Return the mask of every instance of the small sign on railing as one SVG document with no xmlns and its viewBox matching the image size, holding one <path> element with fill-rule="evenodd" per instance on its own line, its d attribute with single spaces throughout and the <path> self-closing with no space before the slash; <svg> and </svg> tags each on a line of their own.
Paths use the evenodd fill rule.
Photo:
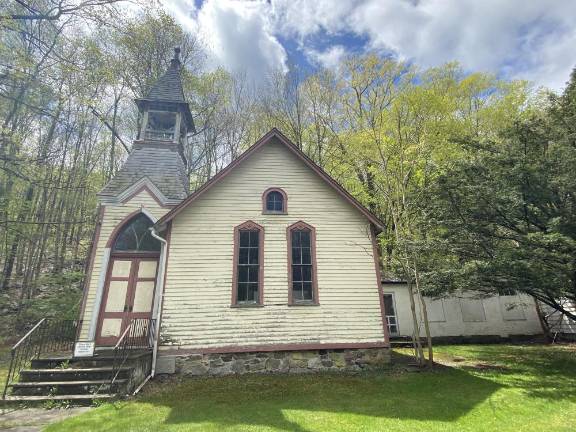
<svg viewBox="0 0 576 432">
<path fill-rule="evenodd" d="M 94 341 L 78 341 L 75 343 L 74 350 L 74 357 L 91 357 L 94 355 L 95 343 Z"/>
</svg>

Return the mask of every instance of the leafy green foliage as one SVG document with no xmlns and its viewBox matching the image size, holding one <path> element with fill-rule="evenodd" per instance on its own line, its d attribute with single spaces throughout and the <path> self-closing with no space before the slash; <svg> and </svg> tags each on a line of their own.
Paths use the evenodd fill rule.
<svg viewBox="0 0 576 432">
<path fill-rule="evenodd" d="M 446 290 L 465 289 L 476 290 L 489 294 L 513 292 L 527 293 L 576 320 L 573 314 L 561 307 L 560 298 L 567 298 L 576 301 L 576 179 L 576 147 L 572 139 L 570 119 L 574 116 L 574 104 L 568 100 L 575 97 L 571 90 L 572 83 L 560 100 L 552 101 L 551 107 L 541 115 L 520 120 L 502 134 L 500 143 L 485 139 L 469 141 L 463 144 L 467 156 L 453 161 L 435 181 L 429 196 L 429 230 L 436 235 L 435 253 L 429 255 L 428 271 L 425 275 L 426 282 L 437 295 Z"/>
</svg>

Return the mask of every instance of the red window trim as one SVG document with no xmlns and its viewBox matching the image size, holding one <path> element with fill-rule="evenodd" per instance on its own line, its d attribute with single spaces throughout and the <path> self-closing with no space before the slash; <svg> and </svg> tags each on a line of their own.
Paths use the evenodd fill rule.
<svg viewBox="0 0 576 432">
<path fill-rule="evenodd" d="M 263 304 L 264 259 L 264 228 L 260 225 L 252 221 L 247 221 L 235 227 L 234 228 L 234 246 L 232 286 L 232 292 L 231 307 L 249 307 L 262 306 Z M 237 300 L 238 265 L 239 255 L 239 234 L 240 230 L 257 230 L 260 232 L 259 239 L 259 263 L 258 286 L 258 302 L 254 303 L 239 304 Z"/>
<path fill-rule="evenodd" d="M 287 246 L 288 268 L 288 305 L 293 306 L 301 306 L 311 305 L 315 306 L 319 305 L 317 268 L 316 247 L 316 231 L 314 227 L 302 221 L 299 221 L 287 227 L 286 236 L 287 234 Z M 295 302 L 293 299 L 292 272 L 292 257 L 291 232 L 294 230 L 309 230 L 310 232 L 312 271 L 312 287 L 313 297 L 312 301 L 301 301 Z"/>
<path fill-rule="evenodd" d="M 287 205 L 288 197 L 286 193 L 283 189 L 275 187 L 271 187 L 266 189 L 262 195 L 262 214 L 279 215 L 279 214 L 284 215 L 288 213 L 288 209 Z M 267 196 L 271 192 L 279 192 L 283 197 L 283 210 L 280 212 L 272 211 L 268 211 L 266 206 Z"/>
</svg>

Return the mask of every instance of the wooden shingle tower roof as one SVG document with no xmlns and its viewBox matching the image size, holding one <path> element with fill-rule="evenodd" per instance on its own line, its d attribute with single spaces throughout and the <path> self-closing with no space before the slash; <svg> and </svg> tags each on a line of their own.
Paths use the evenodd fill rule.
<svg viewBox="0 0 576 432">
<path fill-rule="evenodd" d="M 154 192 L 155 197 L 161 201 L 163 205 L 176 205 L 189 194 L 189 180 L 187 176 L 186 165 L 183 153 L 182 142 L 177 140 L 171 141 L 161 141 L 142 136 L 134 141 L 128 158 L 120 170 L 105 186 L 98 194 L 102 202 L 117 202 L 125 200 L 133 188 L 146 187 Z M 187 131 L 195 131 L 190 108 L 185 99 L 181 77 L 181 65 L 179 57 L 179 49 L 176 47 L 174 57 L 171 61 L 168 69 L 156 82 L 150 89 L 146 96 L 135 100 L 141 113 L 153 110 L 180 112 L 187 127 Z M 180 130 L 175 132 L 180 135 Z"/>
<path fill-rule="evenodd" d="M 154 83 L 145 97 L 134 99 L 140 111 L 144 111 L 148 106 L 159 103 L 178 104 L 183 113 L 189 130 L 195 131 L 194 125 L 190 108 L 185 99 L 182 83 L 181 74 L 182 65 L 180 61 L 180 48 L 175 48 L 174 57 L 170 60 L 170 65 L 166 72 Z"/>
</svg>

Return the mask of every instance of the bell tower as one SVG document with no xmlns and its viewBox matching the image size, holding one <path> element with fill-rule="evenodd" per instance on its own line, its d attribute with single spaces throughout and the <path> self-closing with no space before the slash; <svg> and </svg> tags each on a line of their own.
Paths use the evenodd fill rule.
<svg viewBox="0 0 576 432">
<path fill-rule="evenodd" d="M 99 346 L 114 345 L 129 323 L 136 319 L 150 320 L 156 317 L 159 298 L 158 289 L 163 286 L 160 280 L 165 263 L 165 251 L 166 241 L 154 236 L 150 229 L 156 221 L 189 195 L 189 182 L 183 149 L 189 133 L 195 130 L 190 108 L 184 97 L 181 76 L 180 50 L 176 48 L 168 69 L 154 84 L 146 95 L 135 100 L 139 111 L 139 129 L 124 165 L 98 194 L 99 215 L 87 268 L 84 297 L 81 313 L 82 325 L 79 340 L 95 342 Z"/>
<path fill-rule="evenodd" d="M 169 68 L 150 89 L 146 96 L 135 99 L 139 112 L 139 128 L 130 153 L 124 165 L 99 194 L 102 204 L 124 202 L 126 191 L 131 192 L 145 185 L 163 206 L 175 205 L 189 194 L 189 182 L 186 172 L 186 162 L 183 150 L 188 134 L 195 131 L 194 123 L 189 105 L 185 100 L 181 78 L 180 48 L 175 48 L 174 56 L 171 60 Z"/>
<path fill-rule="evenodd" d="M 153 86 L 146 97 L 135 99 L 140 112 L 141 127 L 138 133 L 137 141 L 153 141 L 170 142 L 182 145 L 189 131 L 194 131 L 194 125 L 189 105 L 185 100 L 181 82 L 180 72 L 181 68 L 179 48 L 175 48 L 175 53 L 168 70 Z"/>
</svg>

